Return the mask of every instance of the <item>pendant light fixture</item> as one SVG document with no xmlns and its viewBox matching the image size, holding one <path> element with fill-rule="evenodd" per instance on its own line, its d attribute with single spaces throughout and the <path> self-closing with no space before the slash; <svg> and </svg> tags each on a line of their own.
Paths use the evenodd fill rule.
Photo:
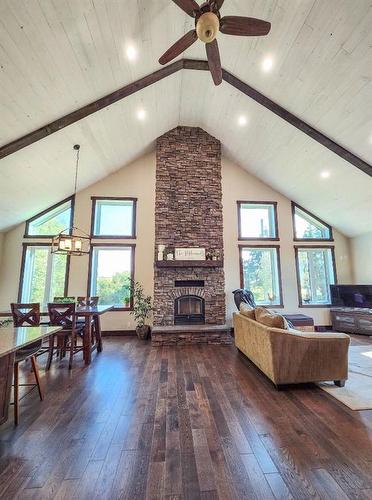
<svg viewBox="0 0 372 500">
<path fill-rule="evenodd" d="M 55 254 L 82 256 L 90 253 L 91 239 L 89 235 L 75 226 L 70 227 L 65 229 L 52 239 L 51 252 Z M 73 148 L 76 153 L 75 181 L 74 184 L 74 196 L 76 198 L 78 173 L 80 153 L 80 145 L 76 144 Z"/>
</svg>

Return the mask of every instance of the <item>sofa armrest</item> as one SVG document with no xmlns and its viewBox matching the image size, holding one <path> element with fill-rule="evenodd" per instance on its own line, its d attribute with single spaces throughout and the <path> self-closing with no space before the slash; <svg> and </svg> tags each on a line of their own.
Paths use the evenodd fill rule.
<svg viewBox="0 0 372 500">
<path fill-rule="evenodd" d="M 348 378 L 348 350 L 350 342 L 350 336 L 340 333 L 312 333 L 289 331 L 271 328 L 269 332 L 273 356 L 273 362 L 275 383 L 280 384 L 303 382 L 310 382 L 332 380 L 344 380 Z"/>
</svg>

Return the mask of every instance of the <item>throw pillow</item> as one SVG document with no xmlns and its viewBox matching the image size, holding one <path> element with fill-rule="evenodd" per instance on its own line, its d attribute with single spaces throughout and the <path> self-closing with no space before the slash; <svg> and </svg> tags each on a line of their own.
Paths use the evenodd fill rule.
<svg viewBox="0 0 372 500">
<path fill-rule="evenodd" d="M 288 329 L 288 325 L 284 317 L 280 314 L 274 313 L 263 307 L 257 307 L 255 310 L 255 319 L 260 323 L 273 328 Z"/>
<path fill-rule="evenodd" d="M 255 309 L 250 306 L 247 304 L 242 302 L 240 305 L 239 309 L 241 314 L 251 319 L 255 320 Z"/>
</svg>

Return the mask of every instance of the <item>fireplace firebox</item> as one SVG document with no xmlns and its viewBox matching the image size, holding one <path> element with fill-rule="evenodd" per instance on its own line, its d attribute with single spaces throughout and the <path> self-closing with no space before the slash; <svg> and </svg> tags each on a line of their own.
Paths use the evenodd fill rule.
<svg viewBox="0 0 372 500">
<path fill-rule="evenodd" d="M 184 295 L 175 299 L 174 310 L 174 325 L 188 325 L 205 324 L 205 302 L 203 298 L 195 295 Z"/>
</svg>

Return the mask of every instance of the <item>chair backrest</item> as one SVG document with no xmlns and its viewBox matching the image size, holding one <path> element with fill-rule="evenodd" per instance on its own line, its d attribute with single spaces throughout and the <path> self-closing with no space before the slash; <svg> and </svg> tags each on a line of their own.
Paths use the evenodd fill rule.
<svg viewBox="0 0 372 500">
<path fill-rule="evenodd" d="M 40 326 L 40 303 L 11 303 L 11 310 L 13 318 L 14 327 L 31 326 Z"/>
<path fill-rule="evenodd" d="M 90 297 L 77 297 L 77 303 L 78 307 L 95 307 L 97 306 L 99 301 L 99 297 L 97 296 L 92 296 Z"/>
<path fill-rule="evenodd" d="M 71 296 L 67 296 L 69 297 L 63 296 L 56 296 L 53 298 L 53 302 L 56 303 L 70 303 L 75 302 L 76 298 L 77 297 Z"/>
<path fill-rule="evenodd" d="M 50 324 L 54 326 L 60 326 L 66 329 L 71 329 L 75 327 L 76 320 L 75 315 L 76 306 L 75 302 L 65 303 L 58 302 L 60 303 L 48 303 L 48 309 Z"/>
</svg>

